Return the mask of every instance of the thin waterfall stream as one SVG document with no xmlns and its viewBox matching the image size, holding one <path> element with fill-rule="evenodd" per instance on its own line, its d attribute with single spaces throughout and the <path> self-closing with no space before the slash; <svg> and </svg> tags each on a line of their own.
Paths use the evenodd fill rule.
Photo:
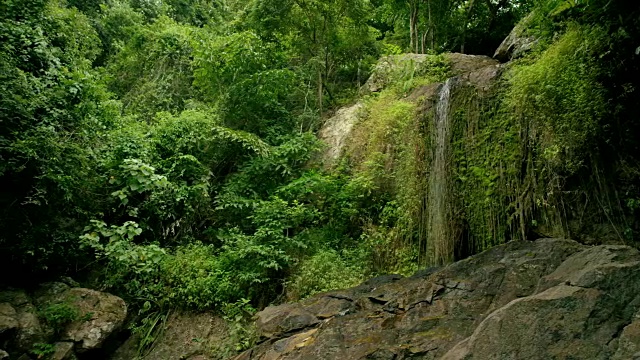
<svg viewBox="0 0 640 360">
<path fill-rule="evenodd" d="M 451 121 L 449 112 L 452 88 L 455 84 L 455 78 L 449 78 L 440 89 L 435 113 L 434 124 L 433 155 L 429 182 L 428 199 L 429 209 L 428 213 L 429 219 L 429 247 L 433 263 L 441 264 L 453 261 L 449 258 L 453 252 L 453 242 L 449 228 L 449 185 L 449 162 Z"/>
</svg>

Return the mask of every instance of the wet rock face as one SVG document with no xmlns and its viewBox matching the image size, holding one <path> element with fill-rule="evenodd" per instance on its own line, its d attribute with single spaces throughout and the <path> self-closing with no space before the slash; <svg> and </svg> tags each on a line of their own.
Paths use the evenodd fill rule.
<svg viewBox="0 0 640 360">
<path fill-rule="evenodd" d="M 533 242 L 511 242 L 470 258 L 439 269 L 429 269 L 409 278 L 388 277 L 372 281 L 355 288 L 319 294 L 298 303 L 268 308 L 257 315 L 262 342 L 241 355 L 237 359 L 554 359 L 633 359 L 640 349 L 640 256 L 637 250 L 623 246 L 586 247 L 570 240 L 544 239 Z"/>
</svg>

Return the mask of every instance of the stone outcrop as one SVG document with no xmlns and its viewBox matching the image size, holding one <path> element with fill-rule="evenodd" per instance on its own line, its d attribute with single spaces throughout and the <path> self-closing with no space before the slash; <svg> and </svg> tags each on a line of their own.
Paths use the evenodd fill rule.
<svg viewBox="0 0 640 360">
<path fill-rule="evenodd" d="M 355 288 L 324 293 L 297 303 L 270 307 L 257 314 L 257 327 L 262 340 L 258 345 L 238 356 L 237 360 L 260 359 L 503 359 L 632 359 L 638 357 L 640 348 L 640 253 L 629 246 L 607 246 L 587 247 L 571 240 L 543 239 L 534 242 L 514 241 L 443 268 L 424 270 L 411 277 L 389 276 L 373 279 Z"/>
<path fill-rule="evenodd" d="M 72 288 L 62 294 L 64 298 L 71 302 L 81 315 L 81 318 L 67 325 L 62 334 L 62 340 L 73 341 L 76 345 L 76 349 L 79 351 L 89 350 L 101 347 L 104 342 L 112 333 L 120 328 L 123 324 L 127 314 L 127 307 L 124 301 L 120 298 L 110 294 L 83 288 Z"/>
<path fill-rule="evenodd" d="M 172 313 L 166 321 L 166 327 L 159 336 L 151 350 L 143 355 L 142 359 L 157 360 L 168 359 L 206 360 L 223 358 L 227 355 L 224 351 L 231 351 L 234 347 L 230 338 L 230 330 L 226 322 L 221 318 L 210 313 L 193 314 L 189 313 Z M 129 360 L 138 358 L 138 336 L 133 336 L 118 348 L 111 358 L 113 360 Z"/>
<path fill-rule="evenodd" d="M 433 64 L 434 55 L 420 54 L 403 54 L 401 55 L 390 55 L 381 58 L 374 68 L 370 77 L 363 87 L 364 92 L 373 93 L 378 92 L 382 90 L 392 83 L 407 76 L 407 74 L 420 74 Z M 455 76 L 474 71 L 489 66 L 498 64 L 497 61 L 487 56 L 475 55 L 470 55 L 458 53 L 446 53 L 442 55 L 450 66 L 451 73 Z"/>
<path fill-rule="evenodd" d="M 452 75 L 456 76 L 461 75 L 479 70 L 488 67 L 497 65 L 499 62 L 487 56 L 479 55 L 472 55 L 457 53 L 446 53 L 444 55 L 451 68 Z"/>
<path fill-rule="evenodd" d="M 428 61 L 433 55 L 417 54 L 403 54 L 399 55 L 393 55 L 385 56 L 379 59 L 373 70 L 371 75 L 363 87 L 364 92 L 374 93 L 382 90 L 393 82 L 402 77 L 402 73 L 415 72 L 419 72 L 422 67 L 428 65 Z"/>
<path fill-rule="evenodd" d="M 120 298 L 110 294 L 83 288 L 72 287 L 66 282 L 43 283 L 32 295 L 22 290 L 9 290 L 0 292 L 0 346 L 4 347 L 12 356 L 16 354 L 27 360 L 36 343 L 46 343 L 54 345 L 50 359 L 61 360 L 76 359 L 74 354 L 100 348 L 107 339 L 120 329 L 127 315 L 126 303 Z M 75 317 L 61 327 L 54 329 L 46 322 L 43 314 L 46 310 L 62 304 L 64 309 L 69 309 Z"/>
<path fill-rule="evenodd" d="M 539 40 L 535 37 L 527 34 L 526 31 L 533 17 L 533 13 L 523 19 L 514 27 L 510 33 L 501 44 L 496 51 L 493 57 L 502 62 L 506 62 L 520 57 L 533 48 Z"/>
<path fill-rule="evenodd" d="M 37 315 L 37 309 L 30 298 L 25 291 L 19 290 L 12 290 L 0 292 L 0 328 L 5 327 L 5 331 L 0 331 L 0 339 L 4 339 L 4 344 L 0 343 L 3 346 L 10 345 L 5 348 L 23 352 L 30 350 L 33 344 L 39 342 L 43 342 L 46 337 L 45 331 Z"/>
<path fill-rule="evenodd" d="M 56 342 L 54 345 L 54 353 L 50 356 L 49 360 L 72 360 L 76 359 L 74 351 L 74 343 L 70 342 Z"/>
<path fill-rule="evenodd" d="M 326 164 L 331 164 L 337 160 L 342 154 L 345 145 L 354 126 L 360 118 L 364 105 L 360 102 L 351 106 L 340 109 L 330 118 L 326 122 L 318 134 L 318 137 L 328 145 L 328 149 L 323 155 L 323 162 Z"/>
<path fill-rule="evenodd" d="M 322 162 L 328 167 L 334 165 L 343 153 L 354 130 L 366 116 L 367 109 L 363 100 L 352 105 L 339 109 L 333 116 L 327 119 L 318 133 L 318 137 L 329 146 L 322 155 Z M 363 89 L 367 93 L 374 93 L 382 90 L 410 73 L 420 74 L 433 64 L 434 55 L 417 54 L 388 55 L 379 60 Z M 449 66 L 451 75 L 462 78 L 465 84 L 473 85 L 482 90 L 487 90 L 498 75 L 501 68 L 498 61 L 486 56 L 469 55 L 456 53 L 442 54 Z M 405 99 L 411 102 L 420 102 L 426 97 L 432 97 L 436 95 L 441 83 L 433 83 L 424 86 L 420 86 L 413 90 Z"/>
<path fill-rule="evenodd" d="M 19 327 L 17 312 L 10 303 L 0 303 L 0 334 L 11 331 Z"/>
</svg>

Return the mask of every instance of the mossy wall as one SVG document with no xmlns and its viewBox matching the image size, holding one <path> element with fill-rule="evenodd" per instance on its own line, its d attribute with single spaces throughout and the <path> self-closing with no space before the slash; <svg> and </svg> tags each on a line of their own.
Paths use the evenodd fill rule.
<svg viewBox="0 0 640 360">
<path fill-rule="evenodd" d="M 634 217 L 640 167 L 621 160 L 626 156 L 612 157 L 606 147 L 612 132 L 629 131 L 610 115 L 616 106 L 602 80 L 605 68 L 600 60 L 610 44 L 605 28 L 569 23 L 551 39 L 540 41 L 538 47 L 523 58 L 491 69 L 457 76 L 450 86 L 451 93 L 447 100 L 446 166 L 436 164 L 443 134 L 440 128 L 443 85 L 450 72 L 441 71 L 412 79 L 409 87 L 405 78 L 365 101 L 366 116 L 356 126 L 345 156 L 354 176 L 368 179 L 379 204 L 379 214 L 363 225 L 363 240 L 377 239 L 379 272 L 411 268 L 410 263 L 420 266 L 437 265 L 460 259 L 514 239 L 535 239 L 541 237 L 568 237 L 588 243 L 632 243 L 637 221 Z M 434 198 L 445 199 L 446 206 L 440 206 Z M 621 180 L 621 168 L 627 175 Z"/>
<path fill-rule="evenodd" d="M 373 273 L 397 272 L 409 274 L 416 270 L 419 263 L 426 264 L 427 232 L 425 220 L 427 205 L 425 195 L 427 188 L 429 156 L 426 142 L 428 126 L 423 120 L 422 97 L 416 90 L 434 85 L 450 76 L 449 67 L 443 56 L 430 56 L 420 62 L 411 62 L 404 64 L 394 73 L 396 77 L 379 93 L 370 94 L 363 99 L 363 113 L 350 136 L 343 158 L 343 165 L 338 171 L 348 172 L 353 182 L 369 189 L 369 201 L 374 204 L 373 216 L 362 219 L 362 234 L 359 241 L 371 255 Z"/>
<path fill-rule="evenodd" d="M 623 191 L 619 181 L 605 171 L 612 161 L 603 156 L 600 144 L 607 141 L 607 130 L 617 126 L 607 114 L 611 109 L 604 87 L 599 81 L 602 69 L 597 60 L 607 43 L 606 32 L 599 27 L 570 24 L 562 34 L 527 57 L 505 65 L 502 74 L 489 91 L 484 92 L 471 85 L 457 89 L 454 110 L 453 158 L 454 169 L 451 180 L 455 185 L 452 207 L 456 211 L 450 226 L 459 227 L 456 254 L 457 259 L 513 239 L 535 239 L 541 237 L 566 237 L 588 242 L 628 243 L 633 241 L 628 235 L 633 214 L 628 211 L 620 195 Z"/>
</svg>

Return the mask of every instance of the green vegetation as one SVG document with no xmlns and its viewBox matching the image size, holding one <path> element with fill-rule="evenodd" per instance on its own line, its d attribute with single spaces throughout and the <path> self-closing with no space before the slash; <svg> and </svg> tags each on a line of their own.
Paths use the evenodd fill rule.
<svg viewBox="0 0 640 360">
<path fill-rule="evenodd" d="M 120 1 L 6 0 L 0 6 L 0 243 L 0 272 L 31 274 L 32 281 L 67 273 L 123 297 L 137 314 L 131 327 L 140 337 L 139 355 L 146 354 L 172 310 L 217 311 L 234 324 L 232 352 L 247 348 L 256 339 L 242 319 L 270 303 L 307 297 L 319 292 L 355 285 L 368 277 L 391 272 L 410 274 L 420 267 L 437 265 L 468 256 L 510 239 L 561 236 L 636 244 L 640 227 L 640 173 L 637 86 L 640 23 L 636 7 L 607 1 L 375 0 L 218 0 Z M 447 114 L 452 129 L 439 139 L 436 125 L 438 96 L 453 70 L 442 52 L 456 50 L 490 55 L 512 27 L 532 10 L 524 25 L 525 33 L 538 39 L 530 53 L 502 67 L 499 83 L 481 90 L 462 80 L 453 82 Z M 348 140 L 344 154 L 333 167 L 317 164 L 325 147 L 314 134 L 335 110 L 360 98 L 363 112 Z M 364 95 L 360 91 L 380 56 L 405 52 L 428 53 L 420 64 L 409 61 L 385 74 L 388 84 L 381 92 Z M 42 311 L 47 322 L 56 329 L 78 317 L 71 310 L 59 305 Z M 433 210 L 435 174 L 446 182 L 446 209 Z M 435 144 L 446 139 L 446 167 L 434 170 Z M 435 210 L 446 220 L 436 236 L 432 219 Z M 33 354 L 45 356 L 51 349 L 43 344 Z"/>
<path fill-rule="evenodd" d="M 46 359 L 48 358 L 55 353 L 55 346 L 54 344 L 44 343 L 35 343 L 32 349 L 31 348 L 31 353 L 40 359 L 42 358 Z"/>
<path fill-rule="evenodd" d="M 624 57 L 619 51 L 632 31 L 638 31 L 637 23 L 630 19 L 622 23 L 607 17 L 624 9 L 595 2 L 590 3 L 547 1 L 538 4 L 533 17 L 526 18 L 530 33 L 540 36 L 537 46 L 527 57 L 510 63 L 502 77 L 502 84 L 480 98 L 472 89 L 461 89 L 456 100 L 454 157 L 458 219 L 465 238 L 460 239 L 461 254 L 475 253 L 508 240 L 555 236 L 575 238 L 587 241 L 606 241 L 634 244 L 633 234 L 637 232 L 637 214 L 624 204 L 627 198 L 635 196 L 637 188 L 637 158 L 625 150 L 626 135 L 637 130 L 637 125 L 627 118 L 637 105 L 620 105 L 620 101 L 635 92 L 622 74 L 637 72 L 637 67 L 611 63 L 611 59 Z M 618 89 L 607 87 L 613 83 L 626 84 L 623 96 Z M 607 20 L 594 25 L 589 19 L 597 15 Z M 541 17 L 541 13 L 553 15 Z"/>
<path fill-rule="evenodd" d="M 45 321 L 49 326 L 57 332 L 62 330 L 66 325 L 74 321 L 79 319 L 79 315 L 77 309 L 70 305 L 66 303 L 54 303 L 41 310 L 40 315 Z"/>
<path fill-rule="evenodd" d="M 379 4 L 376 9 L 374 21 L 390 43 L 410 50 L 410 52 L 421 53 L 453 51 L 467 53 L 491 55 L 521 17 L 526 16 L 534 4 L 541 1 L 515 0 L 504 1 L 484 0 L 379 0 L 371 2 Z"/>
<path fill-rule="evenodd" d="M 90 321 L 93 315 L 91 312 L 83 314 L 75 307 L 71 303 L 70 298 L 62 301 L 58 300 L 48 304 L 38 310 L 38 316 L 43 323 L 57 336 L 64 331 L 67 326 L 73 322 L 78 321 Z M 45 351 L 48 349 L 47 344 L 36 344 L 34 351 Z"/>
<path fill-rule="evenodd" d="M 337 289 L 347 288 L 355 286 L 365 280 L 363 277 L 364 272 L 358 260 L 362 260 L 347 255 L 343 256 L 333 249 L 320 249 L 311 257 L 302 261 L 298 268 L 291 277 L 290 283 L 286 285 L 289 298 L 294 299 L 304 298 L 317 293 Z"/>
</svg>

